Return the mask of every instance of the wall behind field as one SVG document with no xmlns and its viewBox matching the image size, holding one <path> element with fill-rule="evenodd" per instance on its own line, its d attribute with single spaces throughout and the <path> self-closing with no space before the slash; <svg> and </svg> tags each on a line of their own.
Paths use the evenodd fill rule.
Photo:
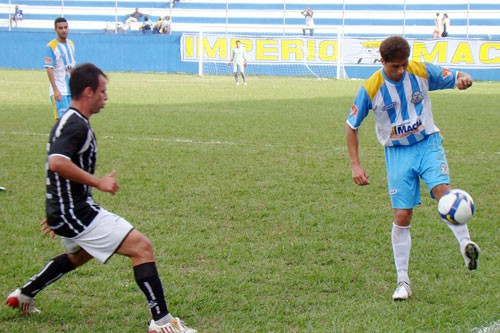
<svg viewBox="0 0 500 333">
<path fill-rule="evenodd" d="M 105 34 L 71 33 L 69 37 L 75 44 L 76 50 L 76 58 L 78 63 L 87 62 L 92 62 L 106 71 L 160 72 L 178 72 L 197 73 L 197 64 L 180 62 L 180 35 L 168 35 L 149 34 L 145 35 L 137 33 L 125 35 Z M 55 38 L 55 34 L 51 32 L 0 32 L 0 38 L 4 47 L 4 55 L 0 59 L 0 67 L 20 69 L 43 69 L 46 46 L 49 41 Z"/>
<path fill-rule="evenodd" d="M 433 35 L 435 13 L 447 13 L 452 21 L 448 29 L 450 36 L 461 38 L 500 38 L 500 2 L 496 0 L 385 0 L 376 1 L 360 0 L 181 0 L 170 7 L 171 1 L 131 0 L 0 0 L 0 30 L 6 29 L 11 30 L 52 31 L 54 17 L 64 16 L 69 20 L 72 31 L 98 32 L 111 31 L 122 24 L 136 7 L 155 22 L 160 16 L 171 15 L 173 30 L 187 32 L 199 31 L 201 27 L 209 27 L 218 31 L 226 31 L 238 25 L 252 26 L 245 31 L 264 31 L 271 28 L 278 29 L 287 27 L 298 32 L 305 22 L 301 12 L 306 6 L 310 6 L 314 12 L 314 24 L 318 27 L 338 26 L 346 36 L 359 36 L 370 37 L 396 34 L 412 38 L 426 38 Z M 16 26 L 11 26 L 8 19 L 17 3 L 23 11 L 26 18 Z"/>
<path fill-rule="evenodd" d="M 76 44 L 76 58 L 79 63 L 86 62 L 93 62 L 105 71 L 157 72 L 198 74 L 198 64 L 194 62 L 181 62 L 180 45 L 181 34 L 167 35 L 141 34 L 107 34 L 99 33 L 93 34 L 71 32 L 70 39 Z M 56 36 L 53 32 L 36 32 L 0 31 L 0 38 L 2 42 L 4 51 L 0 61 L 0 68 L 27 69 L 43 69 L 46 44 Z M 481 69 L 466 69 L 477 80 L 500 81 L 500 69 L 497 64 Z M 372 74 L 379 66 L 347 66 L 346 71 L 349 78 L 366 78 Z"/>
</svg>

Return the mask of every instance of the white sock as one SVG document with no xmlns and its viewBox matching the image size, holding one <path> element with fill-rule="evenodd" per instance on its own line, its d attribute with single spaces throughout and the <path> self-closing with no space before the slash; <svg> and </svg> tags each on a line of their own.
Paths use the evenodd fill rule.
<svg viewBox="0 0 500 333">
<path fill-rule="evenodd" d="M 464 247 L 466 243 L 470 241 L 470 236 L 468 228 L 466 224 L 457 224 L 457 225 L 446 222 L 446 223 L 450 229 L 451 229 L 454 234 L 460 245 L 460 250 Z"/>
<path fill-rule="evenodd" d="M 410 231 L 410 227 L 403 227 L 393 224 L 391 236 L 393 248 L 394 258 L 396 268 L 397 276 L 397 282 L 399 283 L 403 281 L 409 284 L 410 282 L 408 271 L 410 252 L 412 243 L 411 238 Z"/>
<path fill-rule="evenodd" d="M 173 320 L 173 317 L 170 313 L 160 319 L 154 322 L 158 325 L 161 326 L 165 325 Z"/>
</svg>

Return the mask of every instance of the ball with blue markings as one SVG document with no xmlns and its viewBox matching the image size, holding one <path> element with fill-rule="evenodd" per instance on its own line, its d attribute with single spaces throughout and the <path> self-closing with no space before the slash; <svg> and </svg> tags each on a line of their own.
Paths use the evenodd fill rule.
<svg viewBox="0 0 500 333">
<path fill-rule="evenodd" d="M 469 193 L 465 191 L 458 189 L 453 189 L 440 198 L 438 205 L 438 210 L 440 215 L 442 219 L 452 224 L 466 224 L 472 217 L 474 213 L 475 207 L 473 200 Z"/>
</svg>

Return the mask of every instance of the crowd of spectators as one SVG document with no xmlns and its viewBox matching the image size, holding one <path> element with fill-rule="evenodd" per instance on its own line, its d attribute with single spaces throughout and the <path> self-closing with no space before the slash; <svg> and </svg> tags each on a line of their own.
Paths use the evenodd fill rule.
<svg viewBox="0 0 500 333">
<path fill-rule="evenodd" d="M 143 33 L 166 34 L 171 34 L 171 28 L 172 22 L 170 14 L 163 17 L 160 16 L 154 23 L 150 18 L 150 17 L 140 12 L 138 7 L 134 12 L 129 15 L 128 16 L 123 25 L 123 30 L 136 30 L 132 28 L 134 25 L 139 24 L 138 30 L 142 31 Z M 142 17 L 142 23 L 140 21 Z"/>
</svg>

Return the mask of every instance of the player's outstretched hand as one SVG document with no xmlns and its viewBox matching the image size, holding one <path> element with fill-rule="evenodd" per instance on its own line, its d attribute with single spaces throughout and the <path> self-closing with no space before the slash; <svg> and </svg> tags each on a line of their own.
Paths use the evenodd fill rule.
<svg viewBox="0 0 500 333">
<path fill-rule="evenodd" d="M 468 74 L 464 72 L 459 72 L 457 76 L 456 85 L 456 86 L 459 90 L 463 90 L 467 89 L 472 86 L 473 82 L 472 77 Z"/>
<path fill-rule="evenodd" d="M 54 232 L 47 223 L 47 217 L 40 222 L 41 229 L 44 234 L 44 235 L 48 235 L 51 238 L 55 238 L 56 234 Z"/>
<path fill-rule="evenodd" d="M 116 173 L 114 169 L 111 173 L 109 173 L 100 179 L 97 189 L 101 191 L 111 193 L 109 194 L 113 195 L 118 191 L 119 187 L 118 181 L 115 177 Z"/>
</svg>

